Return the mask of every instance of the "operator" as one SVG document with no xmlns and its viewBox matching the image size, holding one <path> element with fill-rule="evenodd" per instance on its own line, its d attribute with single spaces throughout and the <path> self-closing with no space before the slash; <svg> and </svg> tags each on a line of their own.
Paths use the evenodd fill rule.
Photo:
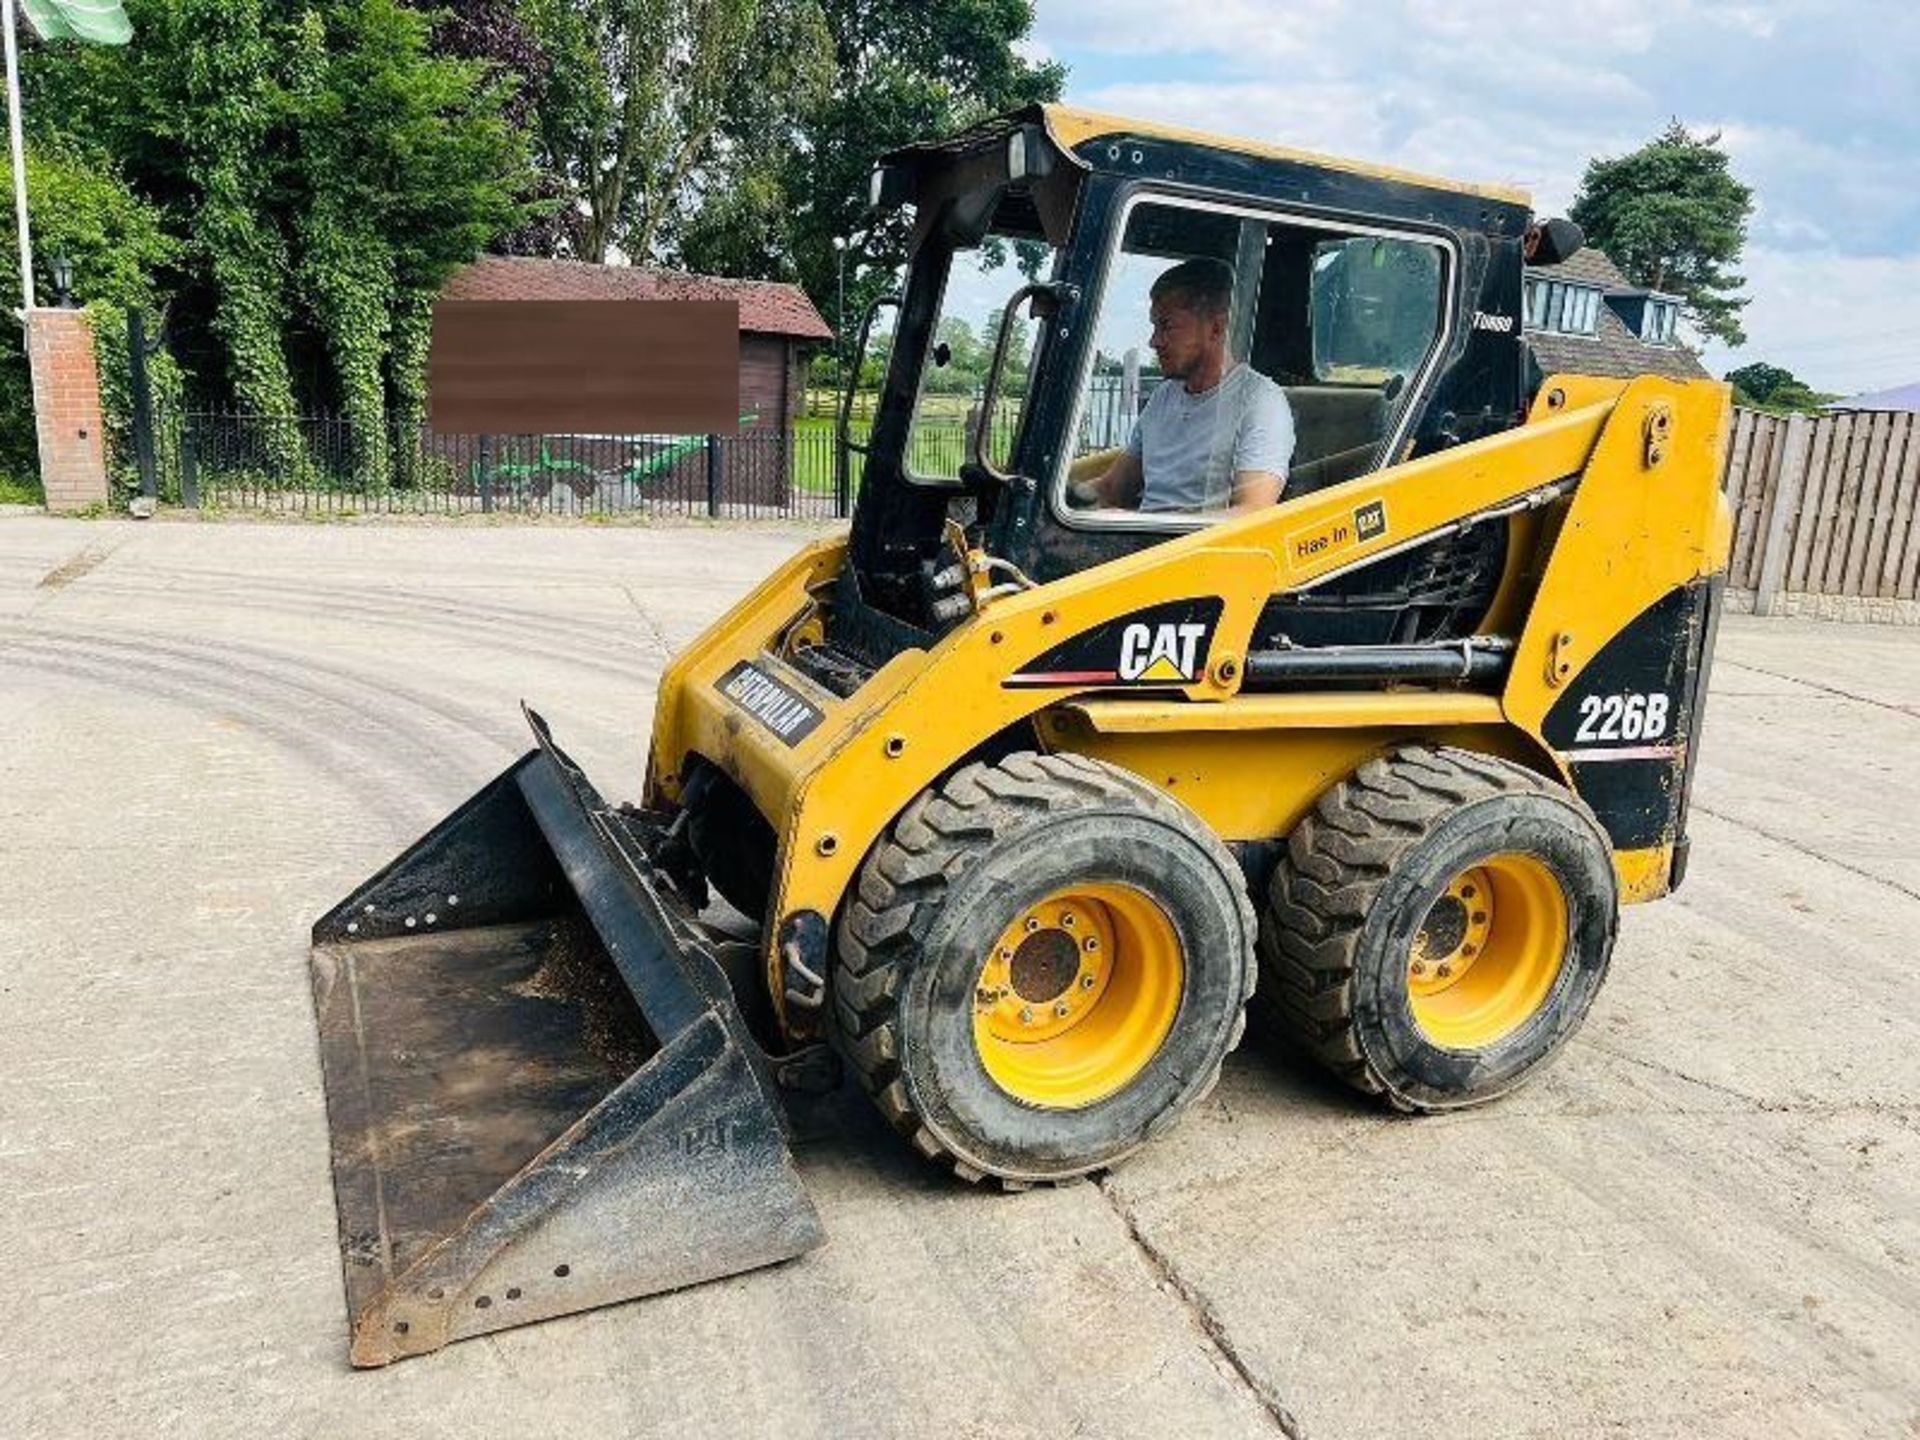
<svg viewBox="0 0 1920 1440">
<path fill-rule="evenodd" d="M 1295 441 L 1294 417 L 1282 387 L 1229 356 L 1227 341 L 1233 280 L 1231 268 L 1217 259 L 1197 258 L 1173 266 L 1156 279 L 1150 290 L 1151 346 L 1165 379 L 1153 392 L 1131 432 L 1127 446 L 1102 474 L 1071 483 L 1075 503 L 1158 512 L 1246 511 L 1275 503 L 1283 491 Z"/>
</svg>

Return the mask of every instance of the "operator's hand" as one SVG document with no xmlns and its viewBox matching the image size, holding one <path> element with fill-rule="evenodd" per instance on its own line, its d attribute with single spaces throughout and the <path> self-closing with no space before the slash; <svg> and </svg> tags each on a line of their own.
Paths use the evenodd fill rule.
<svg viewBox="0 0 1920 1440">
<path fill-rule="evenodd" d="M 1130 452 L 1122 449 L 1101 474 L 1069 480 L 1067 488 L 1069 503 L 1077 508 L 1133 508 L 1138 505 L 1143 486 L 1140 460 Z"/>
<path fill-rule="evenodd" d="M 1095 479 L 1069 479 L 1067 486 L 1067 498 L 1071 508 L 1080 509 L 1096 508 L 1104 502 L 1099 480 Z"/>
</svg>

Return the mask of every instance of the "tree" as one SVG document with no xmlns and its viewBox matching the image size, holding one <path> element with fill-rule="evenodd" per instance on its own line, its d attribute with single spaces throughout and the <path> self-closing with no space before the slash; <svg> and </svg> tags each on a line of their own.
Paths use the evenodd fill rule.
<svg viewBox="0 0 1920 1440">
<path fill-rule="evenodd" d="M 169 333 L 195 367 L 200 394 L 285 423 L 305 407 L 339 403 L 354 422 L 365 479 L 382 479 L 388 395 L 408 420 L 424 412 L 424 363 L 432 300 L 450 271 L 526 221 L 534 180 L 524 146 L 507 121 L 514 87 L 494 63 L 435 52 L 434 18 L 394 0 L 129 0 L 137 43 L 117 52 L 47 46 L 32 56 L 27 111 L 41 143 L 63 145 L 118 176 L 153 206 L 175 247 L 158 282 L 171 301 Z M 306 463 L 295 425 L 265 427 L 274 465 L 287 473 Z"/>
<path fill-rule="evenodd" d="M 1761 362 L 1755 362 L 1728 372 L 1725 378 L 1734 387 L 1736 404 L 1777 414 L 1815 413 L 1826 403 L 1838 397 L 1829 393 L 1816 392 L 1786 369 Z"/>
<path fill-rule="evenodd" d="M 1749 300 L 1739 293 L 1745 281 L 1730 268 L 1738 263 L 1753 202 L 1751 189 L 1733 176 L 1718 133 L 1698 138 L 1675 119 L 1661 135 L 1636 151 L 1616 159 L 1598 158 L 1589 163 L 1569 215 L 1583 229 L 1589 242 L 1605 252 L 1635 284 L 1683 297 L 1686 317 L 1701 332 L 1736 347 L 1745 341 L 1738 317 Z"/>
<path fill-rule="evenodd" d="M 586 216 L 580 239 L 580 257 L 600 264 L 615 249 L 641 261 L 655 256 L 683 214 L 683 206 L 732 116 L 739 114 L 755 91 L 778 91 L 780 76 L 766 74 L 766 20 L 780 9 L 778 0 L 526 0 L 529 25 L 551 61 L 550 83 L 536 108 L 538 141 L 544 164 L 561 179 Z"/>
<path fill-rule="evenodd" d="M 761 0 L 756 81 L 743 87 L 733 96 L 708 156 L 681 199 L 680 213 L 662 238 L 661 257 L 689 269 L 730 276 L 786 280 L 796 278 L 789 245 L 787 173 L 795 152 L 806 144 L 805 120 L 830 98 L 836 78 L 831 37 L 819 0 Z"/>
<path fill-rule="evenodd" d="M 36 49 L 24 69 L 25 114 L 40 143 L 78 153 L 116 174 L 159 209 L 166 232 L 181 242 L 176 272 L 165 277 L 167 290 L 193 289 L 199 301 L 190 325 L 208 336 L 221 388 L 253 412 L 288 422 L 297 411 L 285 340 L 293 313 L 283 280 L 290 264 L 283 231 L 271 209 L 277 93 L 273 16 L 264 0 L 129 0 L 136 43 L 121 50 L 54 44 Z M 275 463 L 291 467 L 299 458 L 291 423 L 267 427 Z"/>
<path fill-rule="evenodd" d="M 524 153 L 502 116 L 509 97 L 479 63 L 429 54 L 429 19 L 391 0 L 348 0 L 301 16 L 293 76 L 285 101 L 295 160 L 286 179 L 297 195 L 292 214 L 300 291 L 328 347 L 354 443 L 357 473 L 370 485 L 386 482 L 387 389 L 390 380 L 404 421 L 417 425 L 425 413 L 424 371 L 432 302 L 452 269 L 523 218 L 515 198 L 525 174 Z"/>
<path fill-rule="evenodd" d="M 497 74 L 516 82 L 501 115 L 512 130 L 529 137 L 535 132 L 540 105 L 551 79 L 552 63 L 529 22 L 522 0 L 457 0 L 449 5 L 435 0 L 405 0 L 433 20 L 432 49 L 436 55 L 483 62 Z M 534 257 L 579 253 L 583 217 L 567 201 L 570 193 L 562 178 L 541 167 L 528 166 L 525 193 L 519 197 L 531 216 L 515 231 L 495 238 L 488 247 L 499 253 Z"/>
<path fill-rule="evenodd" d="M 111 405 L 125 374 L 125 310 L 155 304 L 157 276 L 175 260 L 180 246 L 163 232 L 159 214 L 108 167 L 69 148 L 35 144 L 27 156 L 28 187 L 41 291 L 49 304 L 47 259 L 64 254 L 73 264 L 75 296 L 91 310 L 97 352 L 110 408 L 124 416 L 125 407 Z M 17 325 L 0 326 L 0 478 L 33 473 L 36 463 L 32 394 L 21 331 Z M 11 205 L 0 216 L 0 293 L 17 296 L 19 289 L 17 234 Z M 173 377 L 158 373 L 155 380 L 166 385 Z"/>
<path fill-rule="evenodd" d="M 708 193 L 686 231 L 679 258 L 696 269 L 753 259 L 759 274 L 799 280 L 825 314 L 834 314 L 838 274 L 835 238 L 849 241 L 847 327 L 853 331 L 871 298 L 889 289 L 907 251 L 908 220 L 898 215 L 876 219 L 868 213 L 868 181 L 875 159 L 886 150 L 956 130 L 996 112 L 1058 97 L 1065 71 L 1055 63 L 1032 64 L 1013 48 L 1032 28 L 1030 0 L 951 0 L 935 5 L 909 0 L 808 0 L 821 15 L 832 49 L 833 87 L 787 129 L 765 128 L 736 137 L 749 169 L 766 180 L 751 192 Z M 743 234 L 755 236 L 751 254 L 743 254 L 734 241 Z"/>
</svg>

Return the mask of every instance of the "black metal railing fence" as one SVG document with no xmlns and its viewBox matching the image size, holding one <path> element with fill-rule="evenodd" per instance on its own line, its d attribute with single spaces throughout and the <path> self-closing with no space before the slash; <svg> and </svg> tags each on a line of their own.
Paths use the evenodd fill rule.
<svg viewBox="0 0 1920 1440">
<path fill-rule="evenodd" d="M 271 416 L 231 409 L 154 407 L 149 430 L 136 423 L 112 436 L 114 476 L 126 489 L 190 508 L 309 514 L 562 514 L 589 516 L 834 519 L 849 515 L 859 486 L 862 457 L 840 451 L 837 418 L 813 417 L 811 402 L 786 426 L 745 426 L 735 435 L 589 434 L 505 435 L 443 434 L 426 427 L 392 423 L 376 438 L 338 415 Z M 978 402 L 959 395 L 928 405 L 911 426 L 906 464 L 913 476 L 936 483 L 958 477 L 978 424 Z M 1101 383 L 1082 410 L 1079 452 L 1124 443 L 1138 400 Z M 990 433 L 996 458 L 1010 453 L 1022 403 L 1018 395 L 1004 393 Z M 857 396 L 850 417 L 857 442 L 870 428 L 877 397 Z"/>
<path fill-rule="evenodd" d="M 802 421 L 784 428 L 747 428 L 734 435 L 581 434 L 507 435 L 442 434 L 425 427 L 391 425 L 376 448 L 359 428 L 336 416 L 273 417 L 231 410 L 193 409 L 155 415 L 151 448 L 155 492 L 160 499 L 192 508 L 328 514 L 560 514 L 601 517 L 666 515 L 723 518 L 836 518 L 848 515 L 858 484 L 858 465 L 843 463 L 832 427 Z"/>
</svg>

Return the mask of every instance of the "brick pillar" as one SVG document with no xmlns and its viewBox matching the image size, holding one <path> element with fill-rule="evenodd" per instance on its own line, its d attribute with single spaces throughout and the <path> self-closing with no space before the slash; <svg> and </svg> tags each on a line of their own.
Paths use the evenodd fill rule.
<svg viewBox="0 0 1920 1440">
<path fill-rule="evenodd" d="M 27 312 L 27 342 L 33 385 L 41 476 L 47 509 L 57 514 L 106 504 L 109 494 L 105 461 L 104 430 L 96 356 L 91 329 L 83 310 L 42 308 Z"/>
</svg>

